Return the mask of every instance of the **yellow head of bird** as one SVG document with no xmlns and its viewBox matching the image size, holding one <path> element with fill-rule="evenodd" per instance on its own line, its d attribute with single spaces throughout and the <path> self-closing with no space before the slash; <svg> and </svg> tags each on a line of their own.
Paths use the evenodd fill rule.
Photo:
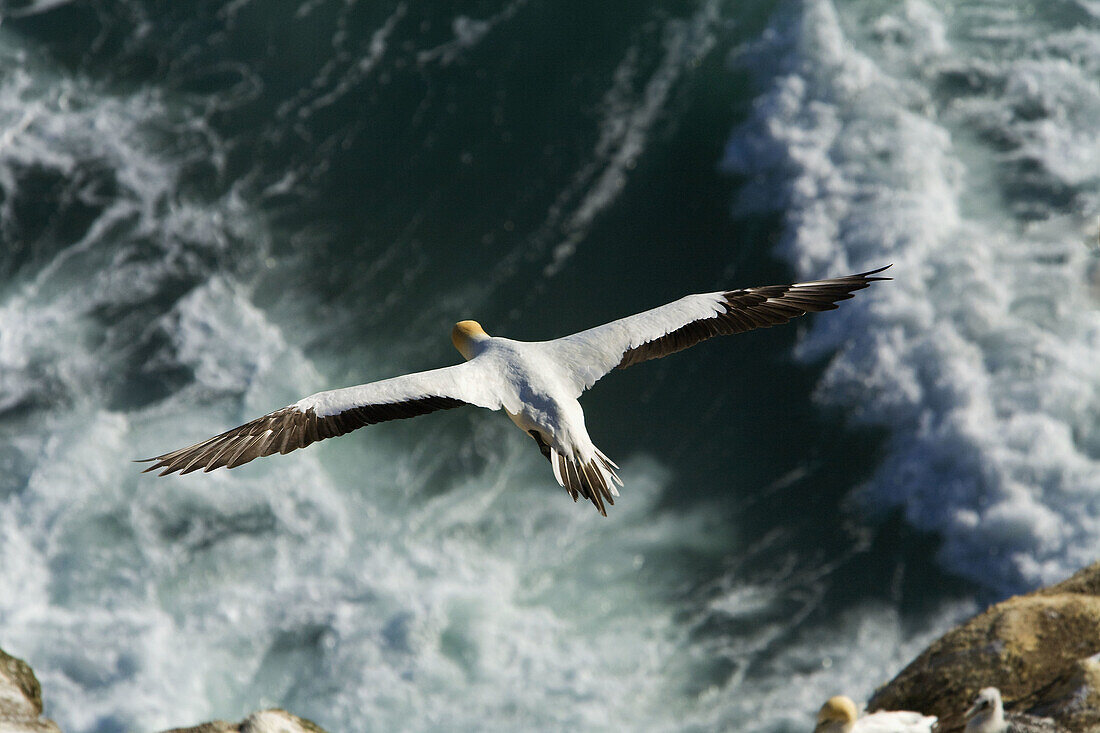
<svg viewBox="0 0 1100 733">
<path fill-rule="evenodd" d="M 858 712 L 853 701 L 846 696 L 840 695 L 831 698 L 824 704 L 818 713 L 815 730 L 844 730 L 856 721 Z"/>
<path fill-rule="evenodd" d="M 451 336 L 452 341 L 457 350 L 468 360 L 474 356 L 474 344 L 489 337 L 479 323 L 473 320 L 463 320 L 454 325 Z"/>
</svg>

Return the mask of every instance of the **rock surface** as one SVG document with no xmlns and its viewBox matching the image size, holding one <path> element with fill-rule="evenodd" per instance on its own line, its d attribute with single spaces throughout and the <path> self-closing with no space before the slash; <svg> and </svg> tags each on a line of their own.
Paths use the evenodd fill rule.
<svg viewBox="0 0 1100 733">
<path fill-rule="evenodd" d="M 4 733 L 60 733 L 59 729 L 52 721 L 42 718 L 42 700 L 40 686 L 31 668 L 24 662 L 0 650 L 0 730 Z"/>
<path fill-rule="evenodd" d="M 868 709 L 908 709 L 938 716 L 944 733 L 963 730 L 963 715 L 979 689 L 990 686 L 1000 687 L 1007 711 L 1048 717 L 1067 730 L 1100 733 L 1100 563 L 1096 563 L 1061 583 L 999 603 L 942 636 L 890 682 L 878 690 L 868 703 Z"/>
<path fill-rule="evenodd" d="M 197 727 L 173 729 L 164 733 L 326 733 L 323 729 L 310 721 L 299 717 L 281 709 L 272 709 L 253 713 L 238 725 L 219 720 L 203 724 Z"/>
</svg>

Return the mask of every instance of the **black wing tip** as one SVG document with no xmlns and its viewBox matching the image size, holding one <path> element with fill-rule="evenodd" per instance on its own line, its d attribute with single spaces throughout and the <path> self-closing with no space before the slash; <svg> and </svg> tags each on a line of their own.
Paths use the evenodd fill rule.
<svg viewBox="0 0 1100 733">
<path fill-rule="evenodd" d="M 852 276 L 850 277 L 858 278 L 869 282 L 874 281 L 883 281 L 892 280 L 892 277 L 871 277 L 892 267 L 893 263 L 886 264 L 887 265 Z"/>
<path fill-rule="evenodd" d="M 851 298 L 854 291 L 863 289 L 870 286 L 873 282 L 894 280 L 892 277 L 880 276 L 876 277 L 877 274 L 883 272 L 893 266 L 893 262 L 881 267 L 860 273 L 834 278 L 828 278 L 821 280 L 798 283 L 788 287 L 825 286 L 843 286 L 849 291 L 846 295 L 838 296 L 837 300 Z"/>
<path fill-rule="evenodd" d="M 181 466 L 171 466 L 169 461 L 164 460 L 171 454 L 166 454 L 161 456 L 139 459 L 134 459 L 130 462 L 139 463 L 153 463 L 141 471 L 142 474 L 148 473 L 162 469 L 158 476 L 163 476 L 179 470 Z"/>
<path fill-rule="evenodd" d="M 147 463 L 156 462 L 151 465 L 143 469 L 140 473 L 148 473 L 163 467 L 164 465 L 161 461 L 163 457 L 161 456 L 156 457 L 137 459 L 132 459 L 131 462 L 136 463 Z"/>
<path fill-rule="evenodd" d="M 154 463 L 142 473 L 163 469 L 158 477 L 178 472 L 180 476 L 200 470 L 205 474 L 220 468 L 232 469 L 276 452 L 285 454 L 324 439 L 341 435 L 363 426 L 381 422 L 418 416 L 438 410 L 448 409 L 470 404 L 458 398 L 436 395 L 430 395 L 392 402 L 363 405 L 336 414 L 318 417 L 313 406 L 303 410 L 296 404 L 281 408 L 194 445 L 154 457 L 133 461 Z M 270 438 L 260 445 L 256 441 L 271 434 Z"/>
</svg>

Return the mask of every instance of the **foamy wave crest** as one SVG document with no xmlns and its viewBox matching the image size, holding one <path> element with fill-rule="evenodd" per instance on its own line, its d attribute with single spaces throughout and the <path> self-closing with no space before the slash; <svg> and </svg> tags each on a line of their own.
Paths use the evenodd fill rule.
<svg viewBox="0 0 1100 733">
<path fill-rule="evenodd" d="M 262 469 L 243 476 L 209 476 L 201 483 L 156 482 L 140 474 L 129 460 L 206 433 L 243 401 L 267 403 L 314 376 L 238 291 L 215 279 L 182 299 L 162 319 L 176 325 L 166 350 L 194 368 L 195 380 L 168 399 L 141 410 L 119 412 L 97 402 L 94 391 L 79 403 L 60 410 L 37 408 L 35 420 L 5 423 L 5 431 L 20 432 L 21 485 L 4 500 L 0 538 L 6 561 L 0 569 L 0 607 L 6 646 L 31 659 L 46 690 L 48 711 L 68 731 L 157 729 L 256 706 L 249 681 L 263 659 L 262 636 L 272 632 L 266 612 L 285 613 L 287 604 L 278 599 L 286 589 L 307 600 L 319 568 L 344 562 L 351 537 L 345 508 L 311 455 L 272 474 Z M 70 349 L 54 356 L 61 361 L 95 361 L 87 351 Z M 56 332 L 46 329 L 40 336 L 47 343 Z M 226 332 L 224 325 L 241 324 L 241 331 Z"/>
<path fill-rule="evenodd" d="M 735 130 L 727 149 L 726 166 L 752 179 L 737 203 L 737 213 L 781 210 L 786 230 L 779 251 L 805 279 L 894 263 L 893 280 L 869 297 L 816 322 L 797 352 L 806 361 L 832 356 L 816 395 L 823 403 L 843 405 L 865 423 L 889 426 L 888 453 L 862 495 L 869 507 L 901 506 L 909 523 L 943 536 L 940 558 L 947 567 L 1003 594 L 1063 577 L 1100 554 L 1100 372 L 1100 313 L 1097 309 L 1097 261 L 1084 242 L 1095 238 L 1097 139 L 1094 133 L 1100 99 L 1094 76 L 1100 64 L 1100 34 L 1077 25 L 1069 8 L 1051 5 L 1036 13 L 998 3 L 967 5 L 946 18 L 929 3 L 861 4 L 838 10 L 831 1 L 813 0 L 785 5 L 761 41 L 737 57 L 764 88 L 748 121 Z"/>
<path fill-rule="evenodd" d="M 175 501 L 190 510 L 203 504 L 185 493 L 179 497 L 140 492 L 131 460 L 149 447 L 143 442 L 188 424 L 188 417 L 146 417 L 141 409 L 183 389 L 197 404 L 236 389 L 266 363 L 253 349 L 250 363 L 228 374 L 203 362 L 178 334 L 180 326 L 201 321 L 204 284 L 218 269 L 234 270 L 241 252 L 230 252 L 255 222 L 233 190 L 212 200 L 188 196 L 180 179 L 195 166 L 217 165 L 221 152 L 202 120 L 153 90 L 113 95 L 51 68 L 0 32 L 0 59 L 7 70 L 0 80 L 0 275 L 0 443 L 4 470 L 0 488 L 0 608 L 5 648 L 32 660 L 47 690 L 48 713 L 72 731 L 153 729 L 210 712 L 195 674 L 217 657 L 195 658 L 186 634 L 181 635 L 174 587 L 162 585 L 163 555 L 184 563 L 169 541 L 147 542 L 154 519 Z M 224 514 L 180 512 L 159 524 L 166 537 L 197 536 L 205 520 L 209 536 L 231 538 L 241 531 L 260 531 L 281 514 L 248 508 L 249 497 L 225 500 L 247 505 Z"/>
</svg>

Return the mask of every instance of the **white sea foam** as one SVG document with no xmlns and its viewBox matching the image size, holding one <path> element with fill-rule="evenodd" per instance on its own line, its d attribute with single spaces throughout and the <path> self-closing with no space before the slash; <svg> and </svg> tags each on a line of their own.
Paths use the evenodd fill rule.
<svg viewBox="0 0 1100 733">
<path fill-rule="evenodd" d="M 786 4 L 762 40 L 738 56 L 763 88 L 749 121 L 735 131 L 727 148 L 727 167 L 754 180 L 736 204 L 739 212 L 782 210 L 785 232 L 780 251 L 802 277 L 831 275 L 894 263 L 893 280 L 829 318 L 817 320 L 799 350 L 809 362 L 834 353 L 816 394 L 823 403 L 844 405 L 863 422 L 890 427 L 886 456 L 862 495 L 867 507 L 901 506 L 912 525 L 943 535 L 942 560 L 947 567 L 1003 594 L 1062 578 L 1100 553 L 1100 421 L 1100 320 L 1095 293 L 1096 260 L 1083 242 L 1094 235 L 1099 144 L 1094 133 L 1100 99 L 1095 73 L 1100 55 L 1100 33 L 1061 24 L 1055 6 L 1035 16 L 1001 4 L 968 4 L 947 17 L 927 2 L 856 3 L 839 10 L 829 1 Z"/>
<path fill-rule="evenodd" d="M 513 0 L 496 13 L 484 19 L 477 19 L 464 15 L 459 15 L 453 18 L 451 26 L 454 39 L 430 49 L 419 51 L 416 58 L 419 64 L 438 63 L 446 67 L 468 50 L 474 48 L 497 26 L 512 19 L 526 4 L 528 0 Z"/>
<path fill-rule="evenodd" d="M 4 15 L 13 18 L 19 18 L 44 13 L 70 3 L 73 0 L 33 0 L 24 5 L 15 7 L 4 7 Z"/>
<path fill-rule="evenodd" d="M 973 611 L 965 606 L 945 607 L 919 629 L 915 630 L 906 624 L 894 608 L 870 604 L 852 609 L 821 625 L 813 625 L 800 632 L 795 642 L 781 647 L 776 655 L 760 655 L 768 660 L 735 684 L 706 690 L 700 697 L 700 703 L 686 719 L 694 730 L 734 730 L 756 733 L 812 729 L 812 715 L 826 699 L 836 694 L 844 694 L 865 702 L 883 680 L 888 679 L 940 634 L 945 621 Z M 727 649 L 707 649 L 710 654 L 729 654 L 732 658 L 745 659 L 747 650 L 734 646 Z"/>
<path fill-rule="evenodd" d="M 292 114 L 301 119 L 307 118 L 321 110 L 334 104 L 361 87 L 364 82 L 376 69 L 389 49 L 389 39 L 407 11 L 405 4 L 398 4 L 382 25 L 372 35 L 365 48 L 355 48 L 348 45 L 350 41 L 346 28 L 348 21 L 346 15 L 352 9 L 344 8 L 333 34 L 333 61 L 323 66 L 309 84 L 304 86 L 293 96 L 279 105 L 275 114 L 280 117 L 288 117 Z M 301 17 L 311 12 L 304 4 L 297 14 Z"/>
</svg>

